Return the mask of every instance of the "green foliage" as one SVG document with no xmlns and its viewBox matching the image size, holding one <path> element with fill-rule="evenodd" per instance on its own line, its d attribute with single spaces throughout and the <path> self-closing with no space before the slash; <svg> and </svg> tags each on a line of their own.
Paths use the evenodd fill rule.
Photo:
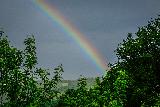
<svg viewBox="0 0 160 107">
<path fill-rule="evenodd" d="M 133 81 L 129 88 L 127 90 L 128 94 L 129 93 L 127 97 L 127 101 L 126 105 L 128 106 L 132 105 L 136 106 L 140 106 L 145 103 L 146 106 L 152 106 L 156 102 L 155 98 L 160 92 L 160 65 L 160 18 L 157 18 L 157 19 L 150 21 L 147 26 L 141 27 L 136 34 L 137 37 L 135 38 L 132 37 L 132 34 L 128 34 L 128 36 L 126 40 L 121 44 L 119 46 L 116 51 L 117 51 L 117 55 L 119 59 L 117 66 L 117 67 L 125 69 L 129 75 L 130 79 L 134 80 Z"/>
<path fill-rule="evenodd" d="M 77 89 L 71 89 L 67 90 L 65 94 L 61 96 L 61 98 L 59 102 L 60 104 L 60 106 L 77 106 L 94 107 L 105 107 L 103 106 L 115 107 L 119 106 L 123 107 L 125 102 L 126 102 L 126 89 L 128 85 L 127 84 L 129 83 L 128 76 L 125 71 L 121 70 L 120 69 L 117 73 L 117 75 L 113 74 L 111 74 L 115 72 L 108 71 L 108 72 L 105 77 L 100 80 L 100 77 L 96 78 L 96 83 L 94 87 L 89 89 L 85 88 L 86 86 L 85 78 L 81 77 L 79 80 L 78 87 Z M 111 82 L 111 81 L 115 81 L 112 83 Z M 112 85 L 112 87 L 111 88 L 111 83 Z M 115 78 L 115 80 L 112 79 Z"/>
<path fill-rule="evenodd" d="M 54 74 L 55 74 L 50 80 L 48 76 L 50 75 L 48 71 L 44 69 L 36 67 L 37 61 L 36 51 L 35 42 L 34 36 L 25 39 L 24 43 L 26 46 L 25 50 L 23 51 L 20 50 L 11 46 L 6 36 L 2 35 L 0 37 L 0 70 L 1 76 L 0 87 L 0 91 L 1 101 L 2 97 L 6 96 L 6 101 L 2 101 L 1 102 L 0 106 L 5 107 L 11 106 L 16 107 L 37 107 L 41 106 L 44 107 L 48 107 L 56 104 L 58 97 L 58 93 L 55 89 L 58 82 L 62 80 L 61 75 L 63 71 L 62 65 L 61 65 L 56 68 L 55 69 Z M 42 82 L 38 82 L 38 80 L 40 81 Z"/>
<path fill-rule="evenodd" d="M 81 105 L 82 106 L 87 106 L 85 105 L 89 103 L 85 103 L 87 100 L 87 91 L 86 84 L 87 86 L 86 79 L 85 77 L 80 77 L 82 78 L 79 78 L 77 86 L 79 87 L 76 89 L 68 89 L 65 94 L 62 95 L 59 101 L 59 106 L 77 106 Z"/>
</svg>

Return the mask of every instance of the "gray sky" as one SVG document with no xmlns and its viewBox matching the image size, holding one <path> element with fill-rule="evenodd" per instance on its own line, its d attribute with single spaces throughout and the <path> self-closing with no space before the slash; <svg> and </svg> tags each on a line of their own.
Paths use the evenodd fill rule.
<svg viewBox="0 0 160 107">
<path fill-rule="evenodd" d="M 85 57 L 85 53 L 81 52 L 81 50 L 77 44 L 63 32 L 61 28 L 55 23 L 34 4 L 32 0 L 0 0 L 0 27 L 3 27 L 11 42 L 15 46 L 19 48 L 24 48 L 23 41 L 27 36 L 31 34 L 35 35 L 38 56 L 39 66 L 47 68 L 53 68 L 62 63 L 65 71 L 63 75 L 64 79 L 78 79 L 79 75 L 83 75 L 88 77 L 100 75 L 103 73 L 97 70 L 93 63 Z M 160 12 L 160 0 L 48 0 L 52 4 L 54 4 L 63 15 L 86 36 L 99 51 L 106 61 L 112 63 L 116 61 L 116 56 L 114 52 L 117 46 L 122 40 L 126 38 L 128 32 L 134 33 L 137 31 L 138 27 L 146 25 L 149 20 L 156 17 Z"/>
</svg>

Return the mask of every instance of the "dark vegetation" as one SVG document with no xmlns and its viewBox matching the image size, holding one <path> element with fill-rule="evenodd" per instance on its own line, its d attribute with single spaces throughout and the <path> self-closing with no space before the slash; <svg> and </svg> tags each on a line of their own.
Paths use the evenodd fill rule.
<svg viewBox="0 0 160 107">
<path fill-rule="evenodd" d="M 57 85 L 62 79 L 61 75 L 63 71 L 62 65 L 60 65 L 53 70 L 54 74 L 51 80 L 47 77 L 51 74 L 49 74 L 49 70 L 41 68 L 36 68 L 37 60 L 36 53 L 35 40 L 33 36 L 29 38 L 25 39 L 24 43 L 26 47 L 24 50 L 20 50 L 10 45 L 10 43 L 5 35 L 1 33 L 0 40 L 0 71 L 1 75 L 0 84 L 0 93 L 1 101 L 0 103 L 2 107 L 67 107 L 75 107 L 79 106 L 84 107 L 160 107 L 160 17 L 156 18 L 156 19 L 149 21 L 147 26 L 141 27 L 138 29 L 137 33 L 133 34 L 129 33 L 126 39 L 120 44 L 118 46 L 115 52 L 118 58 L 117 62 L 113 64 L 110 64 L 110 70 L 101 78 L 97 76 L 95 83 L 92 87 L 88 88 L 87 87 L 86 77 L 80 77 L 77 84 L 77 88 L 68 88 L 65 92 L 61 93 L 57 89 Z M 5 101 L 3 100 L 5 95 Z"/>
</svg>

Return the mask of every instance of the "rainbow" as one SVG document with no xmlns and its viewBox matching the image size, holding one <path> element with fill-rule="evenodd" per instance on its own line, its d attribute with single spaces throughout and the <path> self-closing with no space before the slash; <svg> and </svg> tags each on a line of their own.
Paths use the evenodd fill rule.
<svg viewBox="0 0 160 107">
<path fill-rule="evenodd" d="M 106 61 L 104 59 L 98 51 L 91 43 L 89 40 L 87 40 L 86 36 L 85 36 L 72 24 L 59 12 L 57 8 L 56 9 L 54 5 L 53 7 L 53 4 L 48 3 L 47 0 L 33 0 L 36 5 L 50 18 L 61 26 L 65 33 L 73 39 L 86 54 L 100 71 L 104 73 L 107 69 Z"/>
</svg>

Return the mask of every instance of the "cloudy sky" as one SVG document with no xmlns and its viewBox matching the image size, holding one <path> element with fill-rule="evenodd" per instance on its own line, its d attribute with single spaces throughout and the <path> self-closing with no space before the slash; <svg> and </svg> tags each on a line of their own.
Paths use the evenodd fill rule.
<svg viewBox="0 0 160 107">
<path fill-rule="evenodd" d="M 38 60 L 39 63 L 38 66 L 48 68 L 53 68 L 60 64 L 63 64 L 65 73 L 63 75 L 64 79 L 78 79 L 79 75 L 83 75 L 89 77 L 93 77 L 104 74 L 102 72 L 97 70 L 97 69 L 93 63 L 87 59 L 85 54 L 75 42 L 68 36 L 63 32 L 62 28 L 57 26 L 57 23 L 50 18 L 41 10 L 37 6 L 32 0 L 0 0 L 0 27 L 3 28 L 9 39 L 13 45 L 19 48 L 24 48 L 23 41 L 27 36 L 32 34 L 35 35 L 37 48 Z M 47 0 L 50 4 L 56 6 L 57 10 L 71 22 L 80 32 L 84 34 L 104 58 L 108 62 L 113 63 L 117 60 L 114 51 L 119 43 L 124 39 L 125 39 L 128 32 L 134 33 L 137 31 L 138 27 L 146 25 L 149 20 L 156 17 L 160 12 L 160 0 Z"/>
</svg>

